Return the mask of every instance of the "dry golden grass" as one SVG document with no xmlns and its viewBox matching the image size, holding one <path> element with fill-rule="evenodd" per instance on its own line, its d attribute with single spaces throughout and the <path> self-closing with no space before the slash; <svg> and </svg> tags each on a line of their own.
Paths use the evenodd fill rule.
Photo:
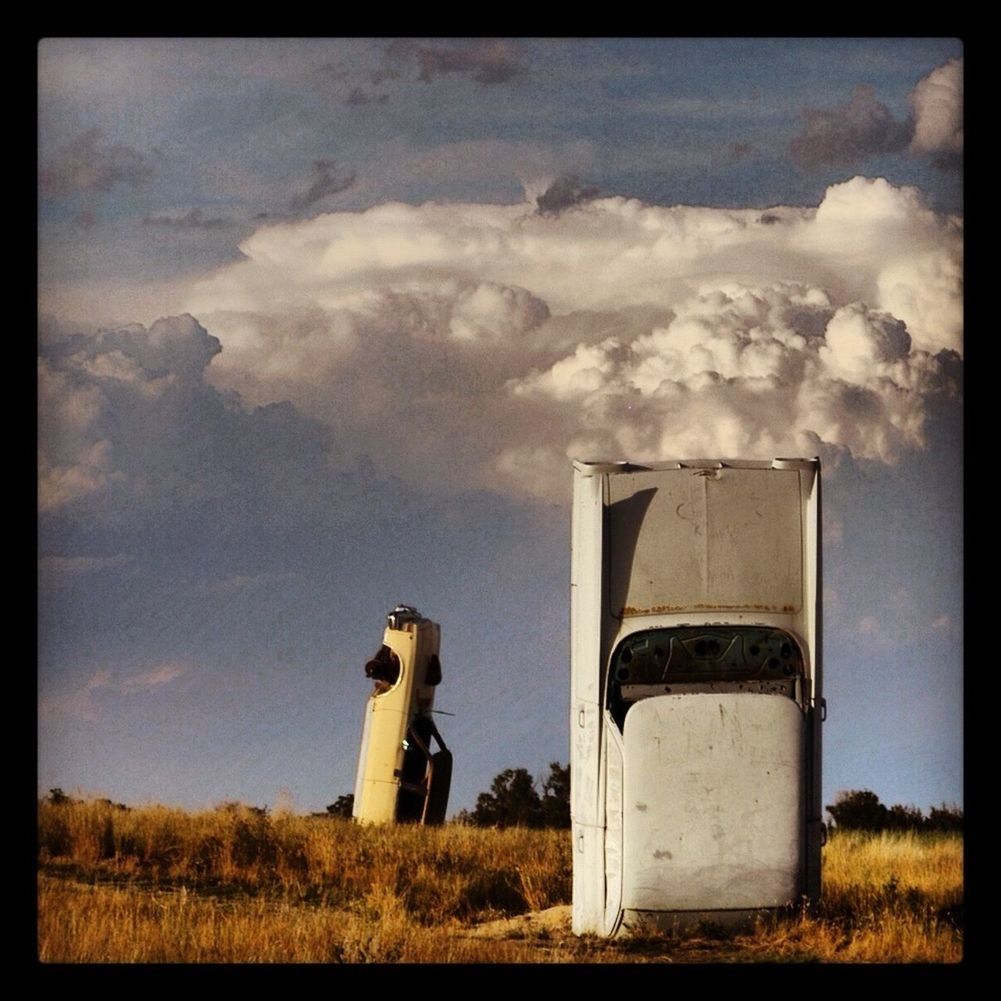
<svg viewBox="0 0 1001 1001">
<path fill-rule="evenodd" d="M 824 898 L 815 913 L 764 920 L 751 935 L 702 932 L 609 941 L 571 935 L 566 926 L 471 936 L 470 929 L 484 922 L 570 903 L 571 851 L 566 831 L 483 830 L 453 825 L 440 828 L 365 828 L 338 819 L 261 814 L 241 807 L 194 814 L 158 807 L 121 811 L 106 803 L 39 804 L 39 956 L 43 962 L 385 963 L 622 962 L 955 962 L 962 958 L 962 840 L 954 835 L 835 835 L 824 853 Z"/>
<path fill-rule="evenodd" d="M 450 918 L 468 920 L 547 907 L 567 900 L 570 889 L 570 844 L 562 832 L 516 829 L 489 831 L 455 825 L 427 829 L 410 826 L 371 828 L 334 818 L 260 814 L 243 807 L 191 814 L 161 807 L 121 810 L 102 803 L 75 803 L 57 806 L 42 803 L 39 816 L 40 857 L 45 873 L 87 873 L 87 878 L 228 894 L 255 892 L 280 899 L 341 907 L 381 890 L 397 893 L 411 917 L 425 924 L 438 924 Z"/>
<path fill-rule="evenodd" d="M 400 963 L 526 962 L 535 960 L 537 951 L 525 942 L 475 942 L 455 934 L 461 927 L 454 919 L 437 928 L 415 923 L 396 894 L 374 890 L 348 911 L 251 895 L 226 900 L 179 890 L 139 890 L 135 888 L 85 884 L 41 876 L 39 892 L 39 955 L 42 962 L 131 963 Z"/>
<path fill-rule="evenodd" d="M 824 852 L 823 871 L 825 906 L 833 910 L 840 908 L 856 913 L 877 909 L 889 900 L 908 898 L 937 909 L 958 907 L 962 902 L 963 872 L 963 843 L 961 838 L 948 835 L 910 832 L 871 834 L 846 832 L 832 837 Z"/>
</svg>

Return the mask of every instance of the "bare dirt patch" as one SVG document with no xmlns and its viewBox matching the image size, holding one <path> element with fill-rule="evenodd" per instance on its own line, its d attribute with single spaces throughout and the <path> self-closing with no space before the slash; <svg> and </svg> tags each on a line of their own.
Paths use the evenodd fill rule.
<svg viewBox="0 0 1001 1001">
<path fill-rule="evenodd" d="M 484 922 L 465 930 L 462 934 L 469 937 L 494 939 L 517 938 L 537 938 L 552 935 L 569 935 L 571 930 L 571 905 L 558 905 L 539 911 L 531 912 L 513 917 Z"/>
</svg>

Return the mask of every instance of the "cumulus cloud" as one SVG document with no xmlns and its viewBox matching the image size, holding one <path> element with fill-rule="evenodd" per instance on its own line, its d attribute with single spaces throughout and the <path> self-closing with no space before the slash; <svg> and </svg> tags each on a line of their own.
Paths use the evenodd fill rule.
<svg viewBox="0 0 1001 1001">
<path fill-rule="evenodd" d="M 499 39 L 483 39 L 465 43 L 423 44 L 408 40 L 402 40 L 392 43 L 386 53 L 391 60 L 415 60 L 418 68 L 418 79 L 428 84 L 438 77 L 453 74 L 467 76 L 480 83 L 487 85 L 502 83 L 511 79 L 522 71 L 514 46 L 511 42 Z"/>
<path fill-rule="evenodd" d="M 951 59 L 919 82 L 911 96 L 914 125 L 911 149 L 916 152 L 934 155 L 943 166 L 955 165 L 961 160 L 963 149 L 963 60 Z"/>
<path fill-rule="evenodd" d="M 405 494 L 385 489 L 379 473 L 362 461 L 363 442 L 348 440 L 337 474 L 330 469 L 330 455 L 337 442 L 329 427 L 301 415 L 289 401 L 245 405 L 237 393 L 207 384 L 206 373 L 220 349 L 219 341 L 189 315 L 158 320 L 148 328 L 138 325 L 99 330 L 43 322 L 40 338 L 38 468 L 45 585 L 63 586 L 73 576 L 102 569 L 90 554 L 107 550 L 109 539 L 135 557 L 137 573 L 153 548 L 169 546 L 171 537 L 197 535 L 214 544 L 244 530 L 258 541 L 268 532 L 287 532 L 290 526 L 334 526 L 364 513 L 389 517 Z M 515 297 L 508 306 L 488 295 L 480 302 L 473 297 L 457 315 L 471 329 L 459 329 L 456 337 L 476 346 L 483 327 L 533 306 Z M 52 526 L 97 525 L 93 536 L 63 533 Z M 272 364 L 260 374 L 270 378 L 276 371 Z M 307 365 L 295 372 L 299 381 L 309 371 Z"/>
<path fill-rule="evenodd" d="M 789 149 L 794 161 L 801 166 L 810 168 L 828 164 L 839 165 L 852 165 L 871 155 L 903 150 L 910 142 L 912 131 L 910 123 L 896 120 L 890 110 L 875 97 L 875 89 L 870 86 L 857 86 L 848 102 L 831 108 L 806 108 L 803 112 L 804 122 L 802 131 L 790 144 Z"/>
<path fill-rule="evenodd" d="M 354 184 L 356 177 L 355 172 L 343 173 L 338 173 L 336 161 L 328 159 L 314 160 L 313 169 L 313 181 L 307 189 L 293 196 L 289 205 L 296 210 L 305 208 L 328 196 L 345 190 Z"/>
<path fill-rule="evenodd" d="M 836 309 L 821 289 L 793 284 L 751 287 L 736 284 L 705 287 L 678 306 L 673 321 L 630 340 L 611 338 L 597 345 L 582 345 L 549 368 L 509 383 L 512 394 L 559 404 L 574 417 L 561 421 L 571 453 L 625 457 L 682 455 L 765 456 L 788 453 L 813 454 L 824 446 L 849 450 L 854 456 L 891 462 L 905 449 L 922 444 L 925 394 L 944 387 L 944 375 L 935 359 L 923 352 L 910 353 L 910 340 L 902 322 L 856 302 Z M 559 407 L 553 406 L 551 419 L 558 419 Z"/>
<path fill-rule="evenodd" d="M 910 95 L 911 114 L 898 120 L 886 105 L 877 100 L 873 86 L 857 86 L 848 101 L 830 108 L 804 108 L 802 131 L 789 144 L 790 155 L 799 166 L 810 168 L 826 165 L 855 165 L 870 156 L 908 150 L 912 153 L 932 156 L 937 165 L 945 169 L 955 168 L 961 163 L 963 146 L 963 60 L 952 59 L 919 81 Z"/>
<path fill-rule="evenodd" d="M 81 134 L 56 153 L 54 159 L 39 173 L 39 185 L 42 196 L 61 197 L 80 192 L 108 192 L 117 184 L 135 188 L 144 184 L 153 176 L 154 170 L 148 159 L 139 152 L 126 145 L 107 142 L 101 129 L 93 128 Z"/>
<path fill-rule="evenodd" d="M 914 190 L 860 177 L 830 188 L 817 209 L 776 207 L 768 211 L 654 206 L 623 198 L 594 198 L 565 213 L 538 213 L 536 205 L 392 204 L 261 229 L 241 245 L 245 259 L 218 272 L 195 289 L 188 306 L 224 345 L 208 372 L 215 386 L 236 390 L 255 405 L 287 399 L 409 483 L 449 489 L 485 486 L 549 496 L 559 492 L 570 456 L 646 459 L 712 454 L 752 457 L 823 452 L 890 462 L 923 443 L 927 399 L 953 390 L 962 340 L 962 235 L 959 221 L 935 215 Z"/>
<path fill-rule="evenodd" d="M 111 445 L 101 434 L 97 423 L 107 401 L 98 386 L 79 381 L 53 367 L 43 358 L 38 363 L 39 465 L 38 499 L 40 511 L 53 510 L 104 487 L 113 473 L 110 467 Z"/>
<path fill-rule="evenodd" d="M 38 364 L 39 406 L 39 505 L 41 512 L 51 512 L 129 479 L 119 463 L 133 466 L 136 456 L 119 455 L 113 439 L 119 439 L 123 413 L 143 412 L 163 418 L 169 408 L 183 406 L 183 399 L 200 383 L 203 370 L 220 346 L 190 315 L 156 321 L 148 330 L 139 325 L 87 334 L 55 333 L 43 339 L 43 354 Z M 147 431 L 155 438 L 159 429 L 151 426 Z"/>
<path fill-rule="evenodd" d="M 122 475 L 111 467 L 111 443 L 102 439 L 76 456 L 71 466 L 51 463 L 44 454 L 39 459 L 39 507 L 42 512 L 52 511 L 80 498 L 100 491 Z"/>
</svg>

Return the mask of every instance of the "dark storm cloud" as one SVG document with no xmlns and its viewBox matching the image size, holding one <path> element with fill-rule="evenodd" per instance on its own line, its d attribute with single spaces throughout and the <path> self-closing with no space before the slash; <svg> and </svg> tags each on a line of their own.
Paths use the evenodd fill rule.
<svg viewBox="0 0 1001 1001">
<path fill-rule="evenodd" d="M 364 478 L 329 471 L 330 434 L 321 424 L 303 417 L 290 402 L 246 408 L 233 391 L 219 391 L 204 380 L 207 367 L 221 349 L 219 341 L 189 315 L 158 320 L 147 329 L 139 324 L 99 331 L 43 330 L 40 362 L 39 495 L 41 514 L 83 524 L 111 524 L 144 537 L 150 532 L 199 532 L 217 536 L 238 527 L 328 524 L 358 508 L 353 496 L 378 485 L 370 470 Z"/>
<path fill-rule="evenodd" d="M 293 197 L 290 204 L 293 209 L 303 209 L 330 195 L 338 193 L 347 189 L 355 182 L 356 176 L 354 172 L 339 174 L 336 170 L 336 161 L 324 159 L 315 161 L 313 165 L 314 179 L 309 188 Z"/>
<path fill-rule="evenodd" d="M 876 99 L 874 87 L 858 86 L 846 103 L 830 108 L 806 108 L 803 112 L 804 122 L 802 131 L 789 145 L 789 151 L 794 161 L 801 167 L 811 168 L 826 165 L 852 165 L 872 155 L 900 151 L 907 147 L 914 134 L 914 123 L 909 120 L 897 120 L 886 105 Z"/>
<path fill-rule="evenodd" d="M 886 105 L 877 100 L 873 86 L 858 86 L 846 103 L 828 109 L 806 108 L 803 113 L 804 123 L 801 133 L 790 143 L 789 150 L 797 165 L 809 168 L 824 165 L 851 165 L 869 156 L 906 150 L 912 154 L 929 156 L 934 166 L 947 171 L 961 170 L 963 159 L 963 63 L 961 59 L 952 59 L 920 79 L 910 95 L 911 113 L 904 119 L 896 119 Z"/>
<path fill-rule="evenodd" d="M 504 83 L 524 70 L 517 58 L 514 46 L 509 41 L 498 39 L 488 40 L 477 40 L 469 43 L 441 45 L 424 45 L 408 40 L 395 41 L 388 49 L 387 54 L 391 59 L 415 59 L 418 67 L 418 79 L 428 84 L 438 77 L 450 74 L 460 74 L 486 85 Z"/>
<path fill-rule="evenodd" d="M 592 186 L 584 185 L 576 175 L 560 175 L 536 200 L 537 208 L 540 214 L 549 213 L 558 213 L 563 210 L 593 199 L 599 194 L 599 188 Z"/>
<path fill-rule="evenodd" d="M 106 193 L 119 183 L 135 188 L 145 183 L 153 176 L 154 170 L 148 159 L 135 149 L 125 145 L 105 142 L 101 129 L 95 128 L 82 133 L 61 149 L 39 175 L 40 191 L 44 197 L 61 197 L 80 192 L 98 191 Z"/>
<path fill-rule="evenodd" d="M 145 216 L 142 224 L 149 226 L 180 230 L 189 229 L 204 229 L 208 230 L 230 228 L 236 224 L 232 219 L 221 217 L 207 217 L 203 216 L 201 209 L 195 208 L 181 216 L 161 215 Z"/>
</svg>

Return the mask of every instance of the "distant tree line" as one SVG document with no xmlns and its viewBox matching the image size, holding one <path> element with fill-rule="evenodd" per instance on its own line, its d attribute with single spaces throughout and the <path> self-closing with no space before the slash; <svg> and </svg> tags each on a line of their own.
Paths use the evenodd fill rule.
<svg viewBox="0 0 1001 1001">
<path fill-rule="evenodd" d="M 833 819 L 836 830 L 858 830 L 871 832 L 896 831 L 962 832 L 964 824 L 963 810 L 955 806 L 932 807 L 927 817 L 916 807 L 897 804 L 887 807 L 881 803 L 877 795 L 869 790 L 852 790 L 839 793 L 835 803 L 825 807 Z"/>
<path fill-rule="evenodd" d="M 74 798 L 65 793 L 60 787 L 50 789 L 49 794 L 43 801 L 55 806 L 68 806 L 86 801 Z M 125 803 L 116 803 L 109 799 L 105 798 L 96 800 L 95 802 L 114 809 L 127 812 L 130 808 Z"/>
<path fill-rule="evenodd" d="M 481 827 L 570 828 L 570 767 L 553 761 L 549 766 L 549 772 L 538 784 L 526 768 L 507 769 L 494 778 L 489 792 L 480 792 L 474 809 L 460 811 L 454 818 L 455 822 Z M 352 792 L 340 796 L 326 807 L 326 813 L 313 815 L 340 817 L 349 819 L 353 816 L 354 796 Z"/>
<path fill-rule="evenodd" d="M 570 828 L 570 767 L 553 761 L 549 766 L 549 773 L 541 782 L 539 787 L 529 772 L 523 768 L 507 769 L 494 778 L 489 792 L 480 793 L 473 811 L 461 811 L 455 819 L 459 822 L 481 827 Z"/>
<path fill-rule="evenodd" d="M 328 815 L 347 819 L 351 819 L 353 815 L 354 801 L 354 793 L 347 793 L 339 796 L 334 803 L 327 805 L 326 810 Z M 324 814 L 316 814 L 320 817 Z"/>
</svg>

